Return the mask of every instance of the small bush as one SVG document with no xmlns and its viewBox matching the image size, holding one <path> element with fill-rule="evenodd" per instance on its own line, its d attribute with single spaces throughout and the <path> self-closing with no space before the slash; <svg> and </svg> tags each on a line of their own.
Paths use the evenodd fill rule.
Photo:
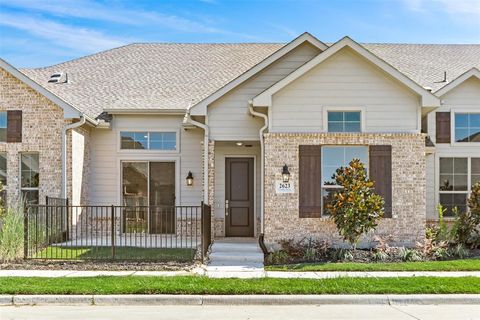
<svg viewBox="0 0 480 320">
<path fill-rule="evenodd" d="M 284 264 L 289 262 L 289 256 L 286 252 L 282 250 L 277 250 L 279 251 L 275 251 L 269 254 L 266 259 L 267 264 L 273 265 L 276 264 Z"/>
<path fill-rule="evenodd" d="M 406 262 L 413 261 L 421 261 L 422 259 L 421 254 L 416 250 L 403 247 L 401 247 L 398 251 L 398 255 L 401 260 Z"/>
<path fill-rule="evenodd" d="M 342 249 L 334 249 L 332 250 L 330 255 L 332 260 L 335 261 L 352 261 L 353 259 L 354 258 L 352 253 L 351 250 L 340 248 Z"/>
<path fill-rule="evenodd" d="M 8 208 L 3 212 L 1 217 L 2 223 L 0 235 L 0 260 L 7 261 L 15 260 L 23 257 L 24 234 L 23 225 L 23 209 L 21 205 L 16 205 L 18 206 Z"/>
<path fill-rule="evenodd" d="M 303 260 L 307 261 L 308 262 L 312 262 L 316 260 L 317 256 L 317 252 L 315 248 L 307 248 L 303 256 Z"/>
<path fill-rule="evenodd" d="M 382 197 L 374 193 L 374 182 L 368 178 L 364 165 L 359 159 L 354 159 L 350 162 L 348 167 L 342 167 L 338 169 L 332 178 L 336 181 L 336 184 L 343 187 L 341 190 L 334 194 L 333 199 L 327 206 L 329 212 L 337 227 L 339 234 L 347 241 L 355 247 L 361 235 L 376 228 L 379 220 L 384 215 L 384 201 Z"/>
</svg>

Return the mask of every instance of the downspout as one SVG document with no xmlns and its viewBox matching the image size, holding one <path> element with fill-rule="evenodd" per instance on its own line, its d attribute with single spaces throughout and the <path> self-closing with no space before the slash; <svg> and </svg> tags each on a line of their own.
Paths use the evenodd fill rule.
<svg viewBox="0 0 480 320">
<path fill-rule="evenodd" d="M 249 101 L 249 111 L 251 115 L 255 117 L 255 116 L 260 117 L 264 119 L 264 125 L 259 131 L 260 142 L 261 148 L 261 188 L 260 192 L 261 202 L 260 214 L 261 220 L 261 234 L 264 235 L 264 198 L 265 180 L 264 173 L 265 175 L 264 154 L 264 133 L 268 126 L 268 116 L 264 114 L 254 111 L 252 104 L 252 101 Z"/>
<path fill-rule="evenodd" d="M 79 121 L 68 125 L 65 125 L 62 130 L 62 178 L 61 197 L 66 199 L 67 197 L 67 185 L 68 181 L 67 176 L 67 134 L 68 130 L 76 128 L 81 126 L 86 123 L 86 119 L 84 115 L 82 115 Z"/>
<path fill-rule="evenodd" d="M 190 112 L 191 104 L 187 109 L 183 122 L 188 123 L 203 129 L 204 131 L 204 151 L 205 149 L 204 156 L 204 203 L 211 205 L 209 202 L 208 170 L 209 169 L 208 164 L 209 159 L 208 155 L 209 141 L 209 126 L 194 120 L 191 117 Z"/>
</svg>

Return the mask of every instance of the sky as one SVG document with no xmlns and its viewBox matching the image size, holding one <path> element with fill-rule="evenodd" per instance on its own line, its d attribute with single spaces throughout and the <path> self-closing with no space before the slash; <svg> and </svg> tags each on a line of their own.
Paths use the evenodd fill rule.
<svg viewBox="0 0 480 320">
<path fill-rule="evenodd" d="M 0 0 L 0 57 L 17 67 L 38 67 L 47 66 L 131 43 L 152 42 L 288 42 L 306 30 L 324 42 L 334 42 L 347 35 L 360 42 L 431 43 L 480 43 L 480 0 L 256 0 L 179 0 L 175 1 L 119 0 Z"/>
</svg>

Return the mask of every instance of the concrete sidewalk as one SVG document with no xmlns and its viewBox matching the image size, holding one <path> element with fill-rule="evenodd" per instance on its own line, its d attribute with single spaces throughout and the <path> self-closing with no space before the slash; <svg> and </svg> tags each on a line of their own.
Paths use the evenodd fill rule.
<svg viewBox="0 0 480 320">
<path fill-rule="evenodd" d="M 260 278 L 264 277 L 273 278 L 292 278 L 315 279 L 325 279 L 343 277 L 376 278 L 395 277 L 393 278 L 402 277 L 480 277 L 480 271 L 448 272 L 432 272 L 426 271 L 404 272 L 383 272 L 379 271 L 373 272 L 359 272 L 337 271 L 315 272 L 295 272 L 273 271 L 243 272 L 224 271 L 215 273 L 214 278 Z M 190 271 L 84 271 L 62 270 L 0 270 L 0 277 L 85 277 L 108 276 L 167 276 L 210 275 L 204 270 L 200 268 Z"/>
<path fill-rule="evenodd" d="M 0 295 L 0 306 L 52 305 L 68 305 L 99 306 L 116 305 L 120 306 L 135 305 L 248 305 L 335 305 L 341 304 L 346 305 L 436 305 L 446 304 L 480 305 L 480 295 L 470 294 L 435 295 L 431 294 L 415 294 L 411 295 Z"/>
</svg>

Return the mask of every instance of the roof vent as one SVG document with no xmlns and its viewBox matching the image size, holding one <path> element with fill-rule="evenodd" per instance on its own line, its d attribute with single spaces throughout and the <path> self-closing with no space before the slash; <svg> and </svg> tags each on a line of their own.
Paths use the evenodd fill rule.
<svg viewBox="0 0 480 320">
<path fill-rule="evenodd" d="M 55 73 L 51 75 L 48 81 L 48 83 L 67 83 L 68 81 L 67 74 L 65 73 Z"/>
</svg>

